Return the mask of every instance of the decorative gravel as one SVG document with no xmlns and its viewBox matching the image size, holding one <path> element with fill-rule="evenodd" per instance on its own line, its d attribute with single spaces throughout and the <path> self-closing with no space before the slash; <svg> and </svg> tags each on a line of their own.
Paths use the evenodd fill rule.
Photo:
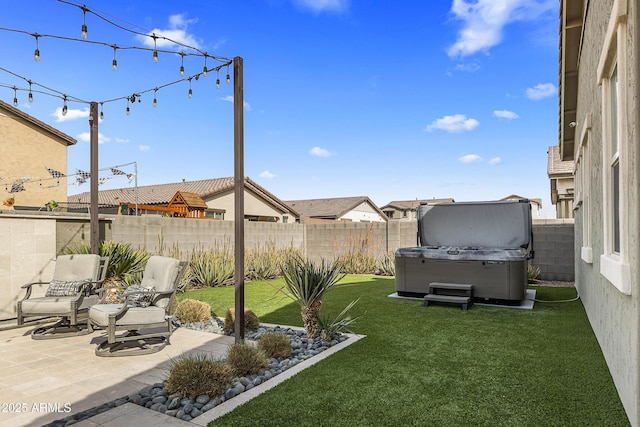
<svg viewBox="0 0 640 427">
<path fill-rule="evenodd" d="M 265 333 L 270 331 L 283 333 L 287 335 L 291 341 L 292 353 L 288 358 L 271 358 L 268 367 L 262 369 L 256 374 L 244 377 L 235 378 L 227 385 L 223 396 L 200 395 L 193 399 L 176 394 L 169 394 L 165 389 L 166 381 L 147 386 L 141 390 L 91 409 L 65 417 L 64 419 L 55 421 L 44 427 L 55 427 L 71 425 L 126 403 L 133 403 L 183 420 L 189 421 L 205 412 L 230 399 L 263 383 L 303 361 L 310 358 L 347 339 L 347 335 L 338 333 L 330 343 L 319 338 L 309 339 L 305 331 L 282 326 L 262 326 L 254 331 L 247 331 L 245 335 L 246 340 L 257 341 Z M 185 324 L 174 318 L 174 324 L 179 327 L 213 333 L 232 335 L 222 330 L 223 320 L 213 318 L 207 323 L 200 322 Z"/>
</svg>

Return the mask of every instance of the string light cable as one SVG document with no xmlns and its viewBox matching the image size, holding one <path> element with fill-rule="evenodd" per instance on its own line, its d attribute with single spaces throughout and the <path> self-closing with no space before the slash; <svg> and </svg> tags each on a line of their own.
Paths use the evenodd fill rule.
<svg viewBox="0 0 640 427">
<path fill-rule="evenodd" d="M 230 84 L 229 66 L 234 62 L 229 58 L 210 54 L 196 47 L 191 46 L 154 32 L 145 32 L 131 29 L 117 23 L 103 16 L 104 12 L 99 12 L 86 6 L 65 0 L 57 0 L 61 3 L 79 8 L 83 14 L 83 20 L 81 38 L 77 38 L 51 34 L 25 31 L 24 30 L 0 27 L 0 31 L 4 31 L 27 35 L 35 38 L 36 48 L 34 52 L 34 60 L 39 61 L 41 53 L 38 43 L 40 39 L 49 38 L 72 42 L 86 43 L 103 46 L 113 50 L 112 69 L 117 70 L 117 63 L 116 54 L 117 50 L 135 50 L 152 52 L 155 59 L 159 53 L 171 55 L 179 55 L 181 59 L 180 74 L 183 78 L 129 95 L 113 98 L 108 100 L 98 101 L 101 106 L 105 103 L 125 100 L 129 102 L 133 96 L 139 98 L 142 94 L 153 91 L 155 96 L 158 90 L 183 82 L 188 82 L 191 90 L 191 81 L 206 76 L 208 72 L 215 71 L 218 75 L 221 68 L 227 67 L 226 83 Z M 118 45 L 114 43 L 85 39 L 87 31 L 86 14 L 92 14 L 112 26 L 135 35 L 152 39 L 154 43 L 154 47 Z M 90 102 L 74 96 L 58 91 L 20 75 L 5 68 L 0 67 L 0 71 L 4 72 L 21 79 L 28 84 L 28 88 L 0 82 L 0 87 L 8 88 L 14 91 L 14 105 L 17 100 L 16 92 L 25 91 L 29 93 L 28 100 L 32 102 L 34 93 L 42 94 L 59 98 L 66 104 L 70 102 L 86 104 L 90 104 Z M 184 57 L 201 57 L 205 62 L 201 72 L 184 77 Z M 163 49 L 157 49 L 157 40 L 168 42 L 183 49 L 179 51 Z M 218 62 L 217 66 L 207 67 L 207 59 Z M 31 86 L 38 86 L 42 90 L 33 90 Z M 219 88 L 219 78 L 215 86 Z"/>
</svg>

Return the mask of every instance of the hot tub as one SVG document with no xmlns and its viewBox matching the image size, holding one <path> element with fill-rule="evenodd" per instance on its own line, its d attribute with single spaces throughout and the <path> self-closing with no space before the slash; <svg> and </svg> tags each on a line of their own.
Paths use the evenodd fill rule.
<svg viewBox="0 0 640 427">
<path fill-rule="evenodd" d="M 528 200 L 509 201 L 441 203 L 437 204 L 421 204 L 417 209 L 418 231 L 418 247 L 399 248 L 395 253 L 396 276 L 395 281 L 396 291 L 399 296 L 423 296 L 428 293 L 429 283 L 436 282 L 468 284 L 474 284 L 474 299 L 478 301 L 518 304 L 525 298 L 528 280 L 527 272 L 528 260 L 533 257 L 532 247 L 532 233 L 531 206 Z"/>
</svg>

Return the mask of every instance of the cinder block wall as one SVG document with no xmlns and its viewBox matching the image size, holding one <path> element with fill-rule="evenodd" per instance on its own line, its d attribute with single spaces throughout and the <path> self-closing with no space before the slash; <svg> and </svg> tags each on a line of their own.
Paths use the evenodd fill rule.
<svg viewBox="0 0 640 427">
<path fill-rule="evenodd" d="M 573 219 L 555 219 L 553 220 L 535 220 L 533 226 L 534 242 L 533 246 L 535 253 L 535 257 L 532 261 L 531 264 L 540 268 L 541 272 L 539 278 L 545 280 L 575 281 L 574 246 L 574 226 Z"/>
</svg>

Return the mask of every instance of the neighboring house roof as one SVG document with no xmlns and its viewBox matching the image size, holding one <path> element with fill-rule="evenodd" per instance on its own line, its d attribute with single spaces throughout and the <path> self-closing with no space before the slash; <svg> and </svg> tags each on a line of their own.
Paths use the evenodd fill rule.
<svg viewBox="0 0 640 427">
<path fill-rule="evenodd" d="M 542 199 L 536 198 L 529 198 L 513 194 L 508 196 L 501 199 L 500 198 L 501 201 L 512 200 L 528 200 L 532 203 L 533 203 L 537 204 L 539 208 L 542 208 Z"/>
<path fill-rule="evenodd" d="M 381 208 L 382 211 L 391 209 L 402 210 L 416 210 L 419 205 L 425 203 L 430 203 L 432 204 L 448 202 L 455 202 L 454 198 L 444 198 L 438 199 L 432 198 L 434 199 L 422 199 L 399 201 L 393 201 L 382 207 Z"/>
<path fill-rule="evenodd" d="M 27 122 L 35 126 L 57 138 L 60 142 L 64 142 L 67 146 L 76 144 L 77 140 L 74 138 L 43 122 L 13 106 L 5 102 L 0 100 L 0 115 L 3 111 L 9 114 Z"/>
<path fill-rule="evenodd" d="M 548 166 L 547 170 L 549 178 L 558 177 L 568 177 L 573 175 L 574 161 L 562 161 L 560 154 L 560 149 L 559 145 L 549 146 L 548 153 Z"/>
<path fill-rule="evenodd" d="M 368 203 L 382 218 L 386 218 L 384 214 L 367 196 L 358 196 L 354 197 L 330 198 L 319 199 L 289 200 L 284 202 L 297 211 L 302 217 L 331 219 L 339 219 L 352 210 L 363 203 Z"/>
<path fill-rule="evenodd" d="M 234 178 L 230 177 L 209 179 L 143 186 L 137 187 L 138 203 L 143 204 L 150 204 L 165 205 L 169 203 L 177 192 L 186 193 L 194 193 L 204 200 L 209 200 L 233 190 L 234 186 Z M 102 190 L 98 191 L 98 203 L 102 205 L 117 205 L 121 202 L 134 202 L 136 188 L 128 187 L 118 189 Z M 245 190 L 249 190 L 255 193 L 283 212 L 290 212 L 297 217 L 298 214 L 274 195 L 247 177 L 245 177 Z M 90 203 L 90 191 L 79 194 L 68 196 L 69 203 Z"/>
</svg>

